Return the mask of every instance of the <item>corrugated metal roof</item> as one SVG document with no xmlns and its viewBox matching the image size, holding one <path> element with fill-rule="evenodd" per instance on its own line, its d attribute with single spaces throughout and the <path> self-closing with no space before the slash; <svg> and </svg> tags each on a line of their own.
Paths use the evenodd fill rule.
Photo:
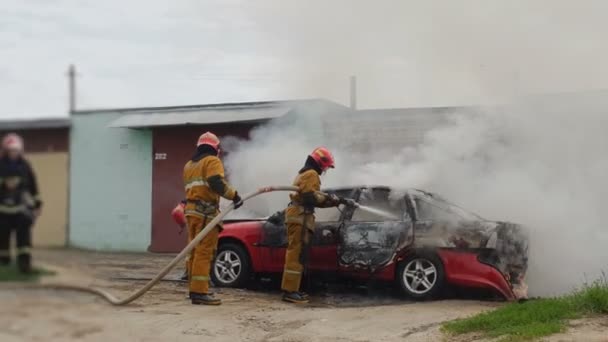
<svg viewBox="0 0 608 342">
<path fill-rule="evenodd" d="M 50 119 L 44 119 L 22 120 L 12 120 L 0 121 L 0 131 L 17 130 L 40 129 L 65 128 L 69 128 L 71 124 L 71 120 L 68 118 L 54 118 Z"/>
<path fill-rule="evenodd" d="M 71 113 L 74 115 L 98 114 L 103 113 L 120 113 L 124 114 L 137 113 L 155 113 L 179 111 L 193 111 L 215 109 L 220 109 L 246 107 L 275 106 L 280 105 L 291 106 L 308 104 L 321 103 L 332 104 L 337 106 L 347 108 L 343 106 L 321 98 L 313 98 L 311 99 L 299 99 L 283 100 L 263 101 L 241 102 L 214 103 L 210 104 L 172 106 L 146 107 L 116 108 L 108 108 L 77 110 Z"/>
<path fill-rule="evenodd" d="M 107 127 L 122 128 L 143 128 L 150 127 L 191 125 L 202 124 L 215 124 L 232 122 L 236 123 L 257 122 L 281 117 L 291 111 L 291 107 L 287 106 L 278 106 L 266 105 L 248 106 L 213 107 L 202 107 L 196 110 L 190 108 L 187 110 L 165 110 L 159 113 L 152 111 L 127 114 L 111 122 Z"/>
</svg>

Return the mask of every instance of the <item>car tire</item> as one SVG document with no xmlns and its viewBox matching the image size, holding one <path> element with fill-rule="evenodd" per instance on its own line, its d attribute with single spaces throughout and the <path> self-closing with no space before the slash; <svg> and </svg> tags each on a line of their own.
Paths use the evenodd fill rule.
<svg viewBox="0 0 608 342">
<path fill-rule="evenodd" d="M 250 260 L 247 252 L 241 245 L 227 242 L 227 243 L 220 244 L 216 257 L 213 262 L 211 272 L 211 279 L 215 286 L 220 287 L 229 287 L 236 288 L 245 287 L 250 280 L 251 271 Z"/>
<path fill-rule="evenodd" d="M 440 294 L 444 286 L 445 278 L 443 263 L 437 254 L 431 251 L 416 251 L 400 263 L 397 269 L 396 280 L 404 294 L 411 298 L 418 300 L 425 300 L 435 298 Z"/>
</svg>

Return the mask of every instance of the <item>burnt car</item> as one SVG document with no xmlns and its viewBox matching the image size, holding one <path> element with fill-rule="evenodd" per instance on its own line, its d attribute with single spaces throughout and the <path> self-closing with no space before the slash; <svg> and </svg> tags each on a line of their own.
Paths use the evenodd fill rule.
<svg viewBox="0 0 608 342">
<path fill-rule="evenodd" d="M 415 299 L 425 299 L 435 297 L 448 285 L 492 290 L 509 301 L 526 296 L 524 280 L 527 268 L 528 239 L 523 228 L 513 223 L 488 221 L 432 193 L 416 189 L 400 190 L 382 186 L 355 187 L 328 189 L 323 191 L 356 200 L 361 206 L 317 209 L 315 231 L 311 245 L 307 272 L 314 277 L 315 273 L 332 274 L 341 278 L 348 278 L 394 282 L 404 293 Z M 240 220 L 227 220 L 220 235 L 218 252 L 213 264 L 212 279 L 216 286 L 241 287 L 260 274 L 280 274 L 283 270 L 287 237 L 283 211 L 264 219 Z"/>
</svg>

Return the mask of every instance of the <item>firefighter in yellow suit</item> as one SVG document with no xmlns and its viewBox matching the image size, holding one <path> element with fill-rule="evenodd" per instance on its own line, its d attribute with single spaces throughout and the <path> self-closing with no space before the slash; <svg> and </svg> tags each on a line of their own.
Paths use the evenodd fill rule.
<svg viewBox="0 0 608 342">
<path fill-rule="evenodd" d="M 291 201 L 285 212 L 285 220 L 287 227 L 288 246 L 286 251 L 284 268 L 282 280 L 283 300 L 294 303 L 308 303 L 308 294 L 299 291 L 303 273 L 307 260 L 308 249 L 315 226 L 314 207 L 331 207 L 351 203 L 350 200 L 327 194 L 320 191 L 321 182 L 320 175 L 330 168 L 334 168 L 334 159 L 329 150 L 320 146 L 309 155 L 304 166 L 300 171 L 293 184 L 299 189 L 297 193 L 290 194 Z"/>
<path fill-rule="evenodd" d="M 185 165 L 183 175 L 186 197 L 186 204 L 184 212 L 186 217 L 190 242 L 213 218 L 219 214 L 219 206 L 220 196 L 233 201 L 235 208 L 241 207 L 242 203 L 241 196 L 224 179 L 224 168 L 219 156 L 220 150 L 219 146 L 220 142 L 215 134 L 207 132 L 201 135 L 197 143 L 197 150 L 189 162 Z M 211 265 L 217 246 L 221 225 L 218 225 L 195 247 L 189 259 L 188 268 L 190 297 L 192 304 L 221 305 L 221 300 L 214 297 L 209 291 Z"/>
</svg>

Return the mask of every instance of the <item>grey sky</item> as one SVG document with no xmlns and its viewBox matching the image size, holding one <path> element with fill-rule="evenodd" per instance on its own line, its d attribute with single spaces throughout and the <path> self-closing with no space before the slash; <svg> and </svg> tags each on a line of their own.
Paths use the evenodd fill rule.
<svg viewBox="0 0 608 342">
<path fill-rule="evenodd" d="M 608 50 L 606 45 L 608 1 L 516 0 L 409 1 L 403 0 L 368 1 L 360 0 L 255 0 L 128 0 L 0 0 L 0 118 L 16 118 L 66 115 L 67 91 L 65 72 L 69 63 L 75 63 L 79 70 L 79 108 L 200 104 L 216 102 L 315 97 L 324 97 L 345 103 L 348 95 L 348 75 L 357 74 L 359 78 L 359 102 L 362 107 L 382 107 L 476 103 L 518 93 L 608 88 Z"/>
</svg>

